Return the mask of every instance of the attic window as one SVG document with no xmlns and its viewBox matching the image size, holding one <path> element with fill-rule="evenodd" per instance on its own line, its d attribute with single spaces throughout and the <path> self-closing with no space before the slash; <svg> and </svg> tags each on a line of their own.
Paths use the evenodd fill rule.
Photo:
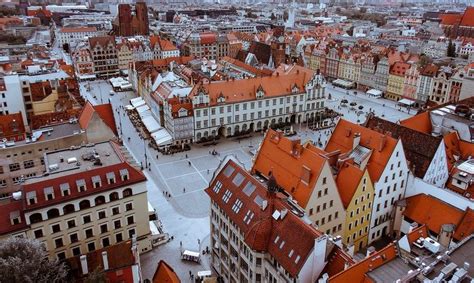
<svg viewBox="0 0 474 283">
<path fill-rule="evenodd" d="M 97 175 L 92 177 L 93 188 L 97 188 L 101 186 L 101 180 L 100 176 Z"/>
<path fill-rule="evenodd" d="M 34 191 L 30 192 L 28 192 L 26 196 L 27 198 L 28 205 L 33 205 L 38 202 L 37 201 L 36 192 Z"/>
<path fill-rule="evenodd" d="M 15 211 L 10 212 L 10 220 L 12 225 L 16 225 L 21 223 L 20 212 L 17 210 Z"/>
<path fill-rule="evenodd" d="M 249 209 L 244 218 L 244 223 L 246 223 L 248 225 L 254 216 L 254 213 Z"/>
<path fill-rule="evenodd" d="M 114 184 L 116 182 L 115 175 L 113 172 L 110 172 L 106 174 L 107 180 L 108 180 L 108 184 Z"/>
<path fill-rule="evenodd" d="M 127 169 L 121 169 L 119 172 L 122 181 L 127 181 L 129 178 L 129 173 Z"/>
<path fill-rule="evenodd" d="M 223 173 L 224 173 L 225 176 L 228 177 L 231 175 L 232 175 L 232 174 L 235 170 L 233 166 L 229 165 L 230 166 L 227 166 Z"/>
<path fill-rule="evenodd" d="M 78 189 L 78 192 L 83 192 L 87 190 L 86 187 L 86 183 L 84 179 L 80 179 L 76 181 L 76 185 Z"/>
<path fill-rule="evenodd" d="M 241 200 L 237 199 L 236 200 L 232 208 L 232 210 L 236 213 L 238 213 L 240 210 L 243 204 Z"/>
<path fill-rule="evenodd" d="M 44 189 L 45 199 L 48 200 L 53 200 L 54 198 L 54 192 L 53 187 L 48 187 Z"/>
<path fill-rule="evenodd" d="M 217 181 L 213 189 L 213 190 L 216 194 L 219 193 L 220 190 L 222 186 L 222 183 L 219 181 Z"/>
<path fill-rule="evenodd" d="M 60 184 L 61 195 L 63 196 L 67 196 L 70 195 L 70 188 L 69 183 L 62 183 L 64 184 Z"/>
<path fill-rule="evenodd" d="M 229 200 L 232 195 L 232 192 L 228 190 L 227 189 L 222 198 L 225 203 L 228 203 Z"/>
</svg>

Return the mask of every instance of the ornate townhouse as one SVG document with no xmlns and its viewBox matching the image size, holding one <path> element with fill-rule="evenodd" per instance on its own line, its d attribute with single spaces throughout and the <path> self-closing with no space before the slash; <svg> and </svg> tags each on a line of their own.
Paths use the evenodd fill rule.
<svg viewBox="0 0 474 283">
<path fill-rule="evenodd" d="M 120 70 L 126 70 L 129 68 L 129 64 L 133 62 L 134 60 L 133 53 L 130 46 L 129 45 L 127 40 L 123 39 L 122 40 L 122 41 L 116 45 L 118 62 L 118 66 Z"/>
<path fill-rule="evenodd" d="M 230 48 L 229 47 L 229 41 L 225 35 L 218 35 L 212 32 L 205 32 L 201 33 L 191 33 L 186 41 L 183 46 L 183 52 L 185 56 L 192 56 L 197 58 L 201 58 L 205 57 L 210 60 L 218 60 L 221 58 L 229 55 Z"/>
<path fill-rule="evenodd" d="M 404 198 L 409 172 L 401 140 L 397 140 L 386 134 L 381 133 L 350 122 L 340 118 L 325 148 L 326 152 L 340 151 L 340 153 L 354 159 L 354 164 L 362 170 L 367 169 L 371 179 L 374 184 L 374 197 L 372 203 L 372 212 L 368 243 L 369 243 L 391 233 L 391 219 L 393 211 L 393 206 L 396 201 Z"/>
<path fill-rule="evenodd" d="M 298 205 L 302 207 L 310 220 L 319 230 L 329 235 L 340 236 L 344 236 L 344 229 L 345 213 L 343 205 L 341 201 L 331 169 L 331 159 L 330 155 L 310 144 L 301 145 L 299 140 L 290 140 L 284 137 L 282 132 L 276 132 L 272 130 L 268 130 L 266 136 L 259 149 L 259 153 L 255 156 L 252 173 L 263 178 L 268 179 L 272 177 L 276 179 L 279 185 Z"/>
<path fill-rule="evenodd" d="M 427 102 L 431 94 L 433 87 L 434 78 L 438 72 L 439 68 L 438 66 L 433 64 L 430 64 L 425 66 L 421 69 L 420 74 L 418 81 L 417 88 L 417 100 L 424 102 Z"/>
<path fill-rule="evenodd" d="M 377 67 L 377 63 L 379 59 L 378 55 L 374 55 L 369 53 L 364 55 L 361 60 L 361 63 L 360 78 L 358 82 L 358 88 L 365 91 L 376 87 L 375 82 L 375 72 Z"/>
<path fill-rule="evenodd" d="M 93 76 L 94 74 L 94 63 L 92 57 L 91 52 L 85 45 L 81 45 L 74 49 L 74 50 L 71 57 L 73 58 L 74 68 L 79 79 L 83 78 L 87 78 Z"/>
<path fill-rule="evenodd" d="M 387 89 L 387 93 L 385 97 L 392 100 L 397 101 L 403 98 L 404 83 L 406 74 L 406 71 L 410 68 L 410 64 L 402 62 L 395 62 L 390 68 L 388 79 Z"/>
<path fill-rule="evenodd" d="M 285 122 L 300 123 L 316 116 L 323 111 L 325 102 L 325 81 L 321 74 L 302 67 L 294 65 L 286 72 L 277 69 L 272 76 L 234 80 L 200 83 L 195 85 L 190 95 L 193 103 L 194 119 L 194 140 L 198 141 L 211 136 L 231 136 L 247 130 L 256 131 L 265 129 L 272 125 Z"/>
<path fill-rule="evenodd" d="M 56 40 L 61 47 L 65 44 L 71 45 L 76 44 L 84 40 L 84 38 L 100 36 L 102 33 L 98 31 L 96 27 L 61 27 L 56 32 Z"/>
<path fill-rule="evenodd" d="M 345 267 L 353 264 L 352 258 L 341 249 L 341 238 L 333 238 L 322 233 L 309 224 L 305 212 L 290 198 L 280 195 L 278 181 L 273 178 L 264 181 L 260 178 L 249 174 L 236 160 L 226 157 L 219 166 L 206 192 L 211 200 L 211 213 L 210 217 L 211 235 L 211 266 L 225 282 L 315 282 L 326 273 L 330 276 L 342 271 Z"/>
<path fill-rule="evenodd" d="M 94 63 L 94 71 L 97 77 L 102 78 L 106 78 L 118 75 L 119 71 L 117 52 L 114 36 L 103 36 L 101 37 L 93 37 L 89 38 L 89 47 L 92 55 L 92 59 Z"/>
<path fill-rule="evenodd" d="M 326 62 L 324 70 L 323 75 L 325 75 L 328 79 L 333 80 L 338 78 L 339 60 L 342 53 L 342 51 L 339 47 L 334 47 L 328 49 L 326 56 Z"/>
<path fill-rule="evenodd" d="M 351 51 L 348 53 L 342 53 L 339 63 L 338 78 L 351 82 L 355 83 L 359 82 L 361 69 L 360 54 L 355 53 L 351 53 Z"/>
<path fill-rule="evenodd" d="M 384 56 L 377 62 L 375 73 L 373 78 L 371 79 L 375 80 L 375 88 L 385 93 L 387 92 L 388 79 L 389 75 L 390 64 L 389 63 L 388 57 Z"/>
<path fill-rule="evenodd" d="M 51 151 L 45 154 L 46 173 L 25 181 L 20 191 L 14 194 L 9 201 L 1 204 L 3 224 L 0 233 L 1 237 L 18 236 L 37 239 L 44 243 L 51 258 L 64 259 L 113 245 L 136 237 L 139 252 L 151 250 L 151 239 L 147 201 L 146 178 L 140 170 L 127 162 L 122 148 L 114 142 L 103 142 L 63 150 Z"/>
<path fill-rule="evenodd" d="M 403 86 L 403 97 L 416 101 L 417 97 L 416 96 L 417 89 L 417 85 L 420 73 L 420 70 L 417 64 L 413 63 L 411 63 L 409 68 L 406 70 L 405 75 Z"/>
</svg>

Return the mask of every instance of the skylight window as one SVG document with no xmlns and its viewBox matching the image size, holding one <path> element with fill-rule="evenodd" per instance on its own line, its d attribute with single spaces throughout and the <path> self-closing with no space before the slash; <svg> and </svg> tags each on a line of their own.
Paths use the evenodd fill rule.
<svg viewBox="0 0 474 283">
<path fill-rule="evenodd" d="M 279 240 L 279 236 L 277 235 L 274 241 L 275 244 L 277 244 Z"/>
<path fill-rule="evenodd" d="M 282 241 L 279 247 L 281 249 L 284 247 L 285 243 L 285 241 Z"/>
<path fill-rule="evenodd" d="M 225 176 L 228 177 L 232 175 L 232 174 L 235 170 L 236 169 L 232 166 L 230 165 L 226 167 L 223 173 L 224 173 Z"/>
<path fill-rule="evenodd" d="M 217 181 L 213 189 L 213 190 L 216 194 L 219 193 L 220 190 L 222 186 L 222 183 L 219 181 Z"/>
<path fill-rule="evenodd" d="M 300 256 L 298 255 L 295 260 L 295 264 L 297 264 L 299 262 L 300 258 Z"/>
<path fill-rule="evenodd" d="M 222 198 L 225 203 L 228 203 L 229 200 L 232 195 L 232 192 L 228 190 L 227 189 L 223 196 L 223 198 Z"/>
<path fill-rule="evenodd" d="M 288 257 L 289 255 L 289 258 L 291 258 L 294 252 L 293 248 L 289 253 Z"/>
<path fill-rule="evenodd" d="M 240 186 L 244 180 L 245 179 L 244 177 L 241 173 L 237 173 L 233 179 L 233 181 L 232 181 L 236 186 Z"/>
<path fill-rule="evenodd" d="M 248 196 L 249 196 L 255 191 L 256 187 L 256 185 L 249 181 L 248 181 L 243 190 L 244 193 Z"/>
<path fill-rule="evenodd" d="M 257 205 L 262 206 L 263 204 L 264 199 L 259 195 L 257 195 L 254 199 L 254 201 Z"/>
<path fill-rule="evenodd" d="M 243 204 L 241 200 L 237 199 L 236 200 L 232 208 L 232 210 L 236 213 L 238 213 L 241 208 Z"/>
</svg>

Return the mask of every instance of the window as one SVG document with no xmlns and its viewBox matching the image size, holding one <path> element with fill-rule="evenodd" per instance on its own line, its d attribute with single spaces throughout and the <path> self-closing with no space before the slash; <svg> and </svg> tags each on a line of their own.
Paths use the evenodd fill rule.
<svg viewBox="0 0 474 283">
<path fill-rule="evenodd" d="M 105 238 L 103 238 L 102 241 L 102 245 L 104 248 L 109 246 L 110 244 L 109 238 L 107 237 Z"/>
<path fill-rule="evenodd" d="M 94 236 L 93 234 L 93 230 L 94 229 L 90 228 L 85 230 L 86 238 L 89 238 Z"/>
<path fill-rule="evenodd" d="M 80 247 L 76 247 L 72 249 L 72 254 L 75 256 L 79 256 L 81 253 Z"/>
<path fill-rule="evenodd" d="M 95 250 L 95 243 L 93 242 L 91 242 L 87 244 L 89 252 L 91 252 Z"/>
<path fill-rule="evenodd" d="M 78 234 L 76 233 L 71 234 L 69 235 L 70 239 L 71 244 L 72 243 L 74 243 L 78 242 L 79 238 L 78 240 Z"/>
<path fill-rule="evenodd" d="M 106 212 L 104 211 L 99 211 L 98 214 L 98 219 L 101 219 L 106 218 Z"/>
<path fill-rule="evenodd" d="M 127 219 L 127 225 L 132 225 L 134 222 L 134 216 L 132 215 L 133 216 L 128 216 Z"/>
<path fill-rule="evenodd" d="M 313 215 L 313 209 L 312 207 L 309 211 L 309 215 Z"/>
<path fill-rule="evenodd" d="M 126 211 L 129 211 L 133 209 L 133 203 L 128 203 L 125 205 Z"/>
<path fill-rule="evenodd" d="M 330 205 L 328 206 L 333 207 L 333 200 L 330 200 Z"/>
<path fill-rule="evenodd" d="M 41 229 L 37 229 L 39 230 L 35 230 L 34 233 L 36 239 L 44 237 L 43 236 L 43 230 Z"/>
<path fill-rule="evenodd" d="M 324 186 L 325 183 L 326 185 L 327 180 L 327 179 L 328 178 L 324 177 L 322 182 Z"/>
<path fill-rule="evenodd" d="M 34 161 L 32 160 L 26 160 L 28 161 L 24 161 L 24 168 L 26 169 L 34 167 Z"/>
<path fill-rule="evenodd" d="M 108 232 L 108 227 L 106 223 L 101 225 L 100 224 L 100 229 L 101 233 L 105 233 Z"/>
<path fill-rule="evenodd" d="M 324 195 L 327 195 L 328 193 L 328 188 L 325 188 L 324 191 Z"/>
<path fill-rule="evenodd" d="M 113 207 L 112 210 L 112 214 L 115 215 L 119 214 L 120 212 L 120 211 L 119 207 Z"/>
<path fill-rule="evenodd" d="M 12 172 L 20 170 L 20 166 L 19 163 L 12 163 L 14 164 L 9 164 L 10 173 L 11 172 Z"/>
<path fill-rule="evenodd" d="M 61 261 L 61 260 L 65 260 L 66 259 L 65 252 L 61 252 L 57 254 L 57 259 Z"/>
<path fill-rule="evenodd" d="M 68 220 L 67 223 L 68 229 L 74 228 L 76 226 L 75 221 L 74 219 L 70 219 L 72 220 Z"/>
<path fill-rule="evenodd" d="M 87 216 L 83 216 L 83 224 L 86 224 L 91 222 L 91 216 L 89 215 L 85 215 Z"/>
<path fill-rule="evenodd" d="M 119 219 L 114 221 L 114 225 L 115 229 L 117 229 L 121 228 L 121 220 Z"/>
<path fill-rule="evenodd" d="M 53 234 L 54 233 L 56 233 L 61 231 L 60 226 L 60 224 L 55 224 L 51 226 Z"/>
<path fill-rule="evenodd" d="M 129 238 L 133 238 L 133 237 L 135 234 L 135 229 L 132 229 L 128 230 L 128 232 Z"/>
<path fill-rule="evenodd" d="M 115 235 L 116 241 L 117 243 L 123 241 L 123 238 L 122 233 L 119 233 Z"/>
<path fill-rule="evenodd" d="M 59 238 L 54 240 L 56 248 L 59 248 L 63 246 L 63 242 L 62 238 Z"/>
</svg>

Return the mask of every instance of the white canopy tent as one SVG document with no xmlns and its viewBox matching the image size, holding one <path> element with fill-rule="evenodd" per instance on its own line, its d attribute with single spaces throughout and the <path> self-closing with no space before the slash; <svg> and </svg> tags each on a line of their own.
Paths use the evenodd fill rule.
<svg viewBox="0 0 474 283">
<path fill-rule="evenodd" d="M 141 113 L 149 110 L 150 109 L 145 103 L 144 105 L 138 106 L 136 109 L 138 113 Z"/>
<path fill-rule="evenodd" d="M 161 128 L 160 124 L 156 121 L 154 117 L 150 115 L 142 119 L 142 121 L 145 127 L 148 131 L 149 133 L 153 133 L 157 131 Z"/>
<path fill-rule="evenodd" d="M 172 137 L 165 128 L 160 128 L 159 130 L 151 134 L 152 137 L 155 141 L 158 146 L 163 146 L 167 145 L 172 144 Z"/>
<path fill-rule="evenodd" d="M 138 107 L 145 104 L 145 101 L 140 97 L 136 97 L 138 98 L 134 98 L 130 100 L 130 104 L 134 107 Z"/>
<path fill-rule="evenodd" d="M 147 117 L 152 116 L 151 111 L 149 110 L 145 110 L 147 111 L 140 112 L 138 113 L 140 117 L 142 120 L 146 118 Z"/>
<path fill-rule="evenodd" d="M 352 82 L 341 79 L 337 79 L 333 81 L 332 84 L 338 86 L 348 89 L 354 87 L 354 83 Z"/>
<path fill-rule="evenodd" d="M 378 98 L 382 97 L 383 92 L 379 90 L 375 89 L 371 89 L 366 92 L 369 96 L 370 96 Z"/>
<path fill-rule="evenodd" d="M 416 102 L 408 99 L 402 98 L 404 99 L 399 100 L 398 103 L 399 104 L 407 106 L 413 106 L 415 103 Z"/>
</svg>

